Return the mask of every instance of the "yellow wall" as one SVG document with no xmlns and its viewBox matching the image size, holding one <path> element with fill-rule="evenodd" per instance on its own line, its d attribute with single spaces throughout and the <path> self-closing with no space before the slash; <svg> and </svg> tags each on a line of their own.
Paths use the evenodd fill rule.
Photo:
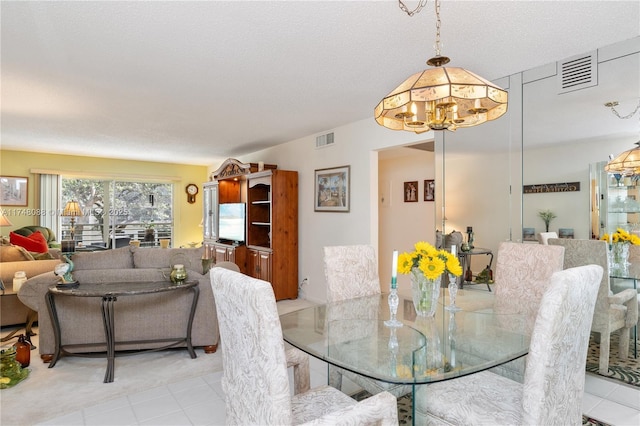
<svg viewBox="0 0 640 426">
<path fill-rule="evenodd" d="M 178 247 L 189 243 L 202 241 L 202 230 L 199 226 L 202 218 L 202 193 L 201 184 L 207 180 L 207 167 L 179 164 L 121 160 L 103 158 L 48 154 L 19 151 L 0 150 L 0 175 L 28 177 L 28 205 L 23 209 L 34 209 L 37 204 L 38 196 L 35 192 L 36 185 L 34 173 L 30 173 L 30 169 L 37 169 L 58 170 L 63 172 L 78 173 L 89 176 L 93 173 L 102 177 L 110 175 L 115 177 L 134 176 L 142 178 L 149 176 L 171 180 L 177 178 L 174 182 L 174 221 L 175 225 L 173 246 Z M 25 214 L 8 216 L 14 226 L 3 228 L 0 233 L 8 236 L 9 231 L 24 226 L 38 224 L 38 218 Z M 188 204 L 185 188 L 188 183 L 196 183 L 200 189 L 194 204 Z M 12 209 L 12 206 L 0 206 L 6 209 Z"/>
</svg>

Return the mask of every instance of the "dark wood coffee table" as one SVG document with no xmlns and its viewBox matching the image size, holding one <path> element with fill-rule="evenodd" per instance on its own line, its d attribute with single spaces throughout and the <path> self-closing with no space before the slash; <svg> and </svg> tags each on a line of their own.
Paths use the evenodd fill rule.
<svg viewBox="0 0 640 426">
<path fill-rule="evenodd" d="M 160 281 L 156 282 L 131 282 L 119 283 L 81 284 L 72 288 L 56 285 L 50 286 L 46 295 L 46 299 L 54 330 L 55 346 L 55 352 L 48 368 L 53 368 L 62 355 L 79 356 L 107 356 L 107 368 L 104 379 L 104 383 L 113 382 L 114 378 L 114 360 L 116 356 L 116 345 L 131 343 L 136 344 L 152 342 L 167 342 L 167 346 L 136 351 L 128 351 L 121 354 L 128 354 L 167 349 L 185 343 L 191 358 L 197 358 L 191 342 L 191 330 L 199 294 L 198 281 L 186 281 L 180 284 L 175 284 L 168 281 Z M 169 291 L 190 291 L 194 294 L 187 324 L 185 337 L 174 339 L 161 339 L 128 341 L 122 342 L 115 340 L 115 317 L 114 304 L 119 296 L 126 297 L 146 294 L 166 292 Z M 75 353 L 68 350 L 83 344 L 62 345 L 61 330 L 55 303 L 56 297 L 84 297 L 93 298 L 98 297 L 102 299 L 101 309 L 105 333 L 106 353 Z"/>
</svg>

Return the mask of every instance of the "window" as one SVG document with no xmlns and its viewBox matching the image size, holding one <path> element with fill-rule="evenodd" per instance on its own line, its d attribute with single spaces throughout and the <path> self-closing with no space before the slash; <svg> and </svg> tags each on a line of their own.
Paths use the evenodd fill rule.
<svg viewBox="0 0 640 426">
<path fill-rule="evenodd" d="M 75 219 L 74 240 L 83 245 L 99 245 L 113 247 L 128 245 L 130 241 L 139 240 L 141 246 L 158 246 L 161 239 L 173 239 L 173 184 L 167 183 L 124 181 L 67 177 L 61 176 L 61 208 L 70 200 L 76 200 L 80 205 L 83 215 Z M 62 239 L 71 239 L 71 218 L 62 216 Z"/>
</svg>

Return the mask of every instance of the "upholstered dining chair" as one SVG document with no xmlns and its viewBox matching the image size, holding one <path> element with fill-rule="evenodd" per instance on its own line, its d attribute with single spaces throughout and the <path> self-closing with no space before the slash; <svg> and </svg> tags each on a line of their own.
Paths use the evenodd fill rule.
<svg viewBox="0 0 640 426">
<path fill-rule="evenodd" d="M 568 268 L 591 264 L 600 265 L 604 271 L 601 281 L 597 298 L 591 330 L 600 334 L 599 373 L 604 375 L 608 373 L 610 350 L 610 334 L 620 329 L 619 355 L 622 359 L 626 359 L 628 355 L 631 328 L 638 322 L 638 309 L 637 292 L 632 289 L 626 289 L 614 295 L 610 288 L 607 243 L 601 240 L 571 239 L 550 239 L 549 244 L 565 247 L 564 267 Z"/>
<path fill-rule="evenodd" d="M 556 272 L 551 276 L 551 282 L 542 299 L 531 339 L 527 365 L 523 384 L 486 371 L 447 381 L 435 383 L 416 390 L 416 424 L 454 425 L 580 425 L 589 335 L 597 294 L 603 272 L 599 265 L 589 265 Z"/>
<path fill-rule="evenodd" d="M 292 396 L 290 391 L 282 331 L 273 290 L 270 283 L 224 268 L 214 268 L 210 270 L 212 287 L 215 298 L 220 331 L 223 362 L 223 372 L 222 387 L 225 394 L 226 414 L 226 424 L 238 425 L 343 424 L 365 424 L 398 425 L 397 399 L 385 391 L 360 402 L 327 385 Z"/>
<path fill-rule="evenodd" d="M 494 292 L 494 301 L 476 305 L 476 309 L 492 306 L 497 312 L 505 312 L 523 315 L 526 334 L 531 335 L 542 297 L 550 282 L 551 277 L 554 273 L 563 269 L 564 254 L 564 247 L 535 244 L 530 244 L 511 242 L 502 242 L 499 246 L 496 260 Z M 524 380 L 526 358 L 521 358 L 503 365 L 493 368 L 492 371 L 513 380 L 520 382 Z M 485 343 L 480 342 L 472 348 L 459 348 L 467 351 L 468 355 L 482 358 L 484 354 L 496 349 Z M 512 324 L 504 324 L 506 328 Z"/>
<path fill-rule="evenodd" d="M 348 246 L 324 246 L 324 269 L 327 286 L 327 303 L 332 303 L 355 298 L 381 294 L 376 255 L 374 248 L 369 245 L 350 245 Z M 388 391 L 398 398 L 411 392 L 411 386 L 392 384 L 371 379 L 346 370 L 331 366 L 329 370 L 329 384 L 338 389 L 342 389 L 342 381 L 343 375 L 371 394 L 376 394 L 383 391 Z M 371 310 L 371 314 L 375 313 L 377 310 Z M 366 315 L 365 311 L 358 315 Z"/>
</svg>

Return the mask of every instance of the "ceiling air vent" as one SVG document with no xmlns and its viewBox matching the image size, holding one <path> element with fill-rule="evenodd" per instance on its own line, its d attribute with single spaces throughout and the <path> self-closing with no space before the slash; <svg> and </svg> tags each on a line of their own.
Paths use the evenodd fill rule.
<svg viewBox="0 0 640 426">
<path fill-rule="evenodd" d="M 323 148 L 334 144 L 334 134 L 333 132 L 325 134 L 316 137 L 316 149 Z"/>
<path fill-rule="evenodd" d="M 559 93 L 564 93 L 598 85 L 597 76 L 597 50 L 590 53 L 572 57 L 563 61 L 558 62 L 559 76 Z"/>
</svg>

